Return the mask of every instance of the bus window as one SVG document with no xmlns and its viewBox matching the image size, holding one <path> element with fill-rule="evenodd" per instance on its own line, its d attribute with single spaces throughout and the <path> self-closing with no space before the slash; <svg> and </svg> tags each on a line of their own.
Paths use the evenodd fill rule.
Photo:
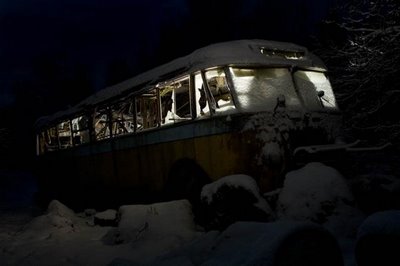
<svg viewBox="0 0 400 266">
<path fill-rule="evenodd" d="M 302 95 L 307 106 L 312 109 L 318 109 L 322 108 L 331 109 L 337 109 L 337 105 L 333 91 L 329 81 L 324 73 L 312 71 L 305 71 L 299 70 L 294 73 L 294 78 L 299 91 Z"/>
<path fill-rule="evenodd" d="M 68 148 L 72 146 L 72 136 L 71 132 L 70 121 L 69 120 L 61 122 L 57 125 L 58 139 L 60 149 L 63 149 Z"/>
<path fill-rule="evenodd" d="M 136 121 L 137 125 L 136 126 L 138 132 L 144 129 L 153 128 L 159 126 L 159 103 L 157 93 L 157 89 L 154 89 L 144 93 L 136 98 L 136 116 L 137 114 Z"/>
<path fill-rule="evenodd" d="M 197 117 L 201 117 L 206 115 L 208 114 L 209 116 L 209 105 L 207 100 L 206 93 L 201 75 L 201 73 L 197 73 L 194 77 L 195 94 L 196 108 Z"/>
<path fill-rule="evenodd" d="M 94 126 L 95 138 L 97 140 L 105 139 L 110 137 L 109 116 L 109 112 L 108 108 L 103 107 L 105 108 L 100 108 L 96 109 L 93 121 Z"/>
<path fill-rule="evenodd" d="M 89 125 L 89 119 L 87 115 L 83 115 L 72 119 L 72 128 L 73 144 L 75 145 L 79 145 L 90 142 Z"/>
<path fill-rule="evenodd" d="M 205 75 L 210 93 L 212 97 L 211 101 L 215 103 L 214 107 L 216 111 L 223 111 L 232 109 L 235 107 L 233 101 L 231 93 L 226 81 L 225 73 L 224 73 L 223 69 L 217 69 L 213 70 L 205 71 Z"/>
<path fill-rule="evenodd" d="M 289 108 L 298 108 L 300 105 L 300 101 L 296 93 L 293 82 L 290 70 L 287 68 L 237 68 L 231 67 L 230 71 L 233 83 L 238 100 L 238 105 L 245 111 L 274 111 L 278 103 L 278 98 L 283 95 L 285 100 L 285 106 Z"/>
<path fill-rule="evenodd" d="M 190 119 L 191 117 L 190 93 L 189 90 L 189 78 L 185 78 L 185 79 L 179 81 L 174 84 L 175 108 L 175 114 L 181 119 Z"/>
<path fill-rule="evenodd" d="M 53 151 L 58 149 L 57 131 L 57 129 L 56 127 L 52 127 L 46 130 L 46 146 L 48 151 Z"/>
<path fill-rule="evenodd" d="M 169 124 L 174 122 L 172 114 L 173 100 L 173 87 L 171 86 L 162 86 L 164 87 L 160 87 L 160 91 L 161 109 L 161 125 Z"/>
<path fill-rule="evenodd" d="M 161 112 L 161 125 L 178 122 L 186 120 L 191 119 L 192 116 L 191 111 L 189 77 L 185 77 L 185 78 L 173 81 L 164 85 L 160 86 Z"/>
<path fill-rule="evenodd" d="M 41 131 L 38 135 L 38 154 L 43 154 L 47 151 L 46 148 L 46 131 Z"/>
<path fill-rule="evenodd" d="M 113 136 L 126 134 L 135 132 L 134 131 L 133 114 L 133 103 L 131 98 L 128 98 L 123 101 L 116 103 L 111 106 L 112 120 L 112 134 Z"/>
</svg>

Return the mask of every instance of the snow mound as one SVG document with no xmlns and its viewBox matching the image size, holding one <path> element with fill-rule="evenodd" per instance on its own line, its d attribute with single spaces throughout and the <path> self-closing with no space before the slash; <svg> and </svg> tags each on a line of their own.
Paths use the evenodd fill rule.
<svg viewBox="0 0 400 266">
<path fill-rule="evenodd" d="M 75 215 L 74 211 L 69 208 L 57 200 L 52 200 L 49 204 L 47 209 L 47 213 L 50 214 L 59 216 L 64 217 L 74 217 Z"/>
<path fill-rule="evenodd" d="M 289 172 L 286 176 L 283 187 L 279 196 L 277 206 L 278 216 L 281 218 L 286 218 L 298 220 L 309 220 L 321 223 L 325 222 L 327 217 L 337 212 L 339 206 L 352 204 L 353 198 L 345 178 L 335 169 L 318 162 L 312 162 L 300 169 Z"/>
<path fill-rule="evenodd" d="M 77 222 L 77 218 L 74 212 L 66 206 L 56 200 L 52 200 L 49 204 L 46 214 L 36 217 L 24 227 L 19 238 L 24 239 L 29 239 L 34 240 L 47 239 L 59 235 L 67 233 L 75 232 L 79 231 L 79 225 Z"/>
</svg>

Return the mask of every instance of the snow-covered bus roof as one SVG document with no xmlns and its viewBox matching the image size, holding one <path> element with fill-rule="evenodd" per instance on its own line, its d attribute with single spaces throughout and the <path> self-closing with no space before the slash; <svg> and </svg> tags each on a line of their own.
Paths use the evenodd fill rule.
<svg viewBox="0 0 400 266">
<path fill-rule="evenodd" d="M 37 128 L 65 119 L 76 113 L 82 112 L 88 108 L 119 97 L 123 97 L 139 89 L 154 85 L 160 81 L 211 67 L 228 65 L 243 66 L 295 66 L 305 68 L 313 68 L 321 71 L 325 71 L 326 67 L 318 57 L 311 53 L 304 47 L 291 43 L 256 39 L 252 40 L 237 40 L 213 44 L 196 50 L 190 54 L 176 59 L 170 62 L 155 68 L 115 85 L 105 88 L 90 96 L 71 108 L 50 115 L 39 118 L 36 123 Z"/>
</svg>

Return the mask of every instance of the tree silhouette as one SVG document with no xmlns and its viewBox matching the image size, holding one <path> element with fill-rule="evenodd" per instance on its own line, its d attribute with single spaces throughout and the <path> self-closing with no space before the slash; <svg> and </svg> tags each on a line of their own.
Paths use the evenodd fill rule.
<svg viewBox="0 0 400 266">
<path fill-rule="evenodd" d="M 319 44 L 315 51 L 326 63 L 330 71 L 331 80 L 336 91 L 339 104 L 345 115 L 346 127 L 349 133 L 374 141 L 380 141 L 387 140 L 395 142 L 400 141 L 400 120 L 397 114 L 400 101 L 400 7 L 400 2 L 395 0 L 359 1 L 353 0 L 338 7 L 331 13 L 330 18 L 323 22 L 319 38 Z"/>
</svg>

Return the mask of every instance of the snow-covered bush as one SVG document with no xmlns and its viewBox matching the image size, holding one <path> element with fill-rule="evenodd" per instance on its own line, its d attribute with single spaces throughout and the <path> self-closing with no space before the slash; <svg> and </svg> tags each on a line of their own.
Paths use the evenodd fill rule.
<svg viewBox="0 0 400 266">
<path fill-rule="evenodd" d="M 202 190 L 201 195 L 203 206 L 204 219 L 203 224 L 207 230 L 216 229 L 221 230 L 233 223 L 237 221 L 267 221 L 273 219 L 273 213 L 269 205 L 261 196 L 256 182 L 251 176 L 238 174 L 234 175 L 226 176 L 212 183 L 205 185 Z"/>
</svg>

